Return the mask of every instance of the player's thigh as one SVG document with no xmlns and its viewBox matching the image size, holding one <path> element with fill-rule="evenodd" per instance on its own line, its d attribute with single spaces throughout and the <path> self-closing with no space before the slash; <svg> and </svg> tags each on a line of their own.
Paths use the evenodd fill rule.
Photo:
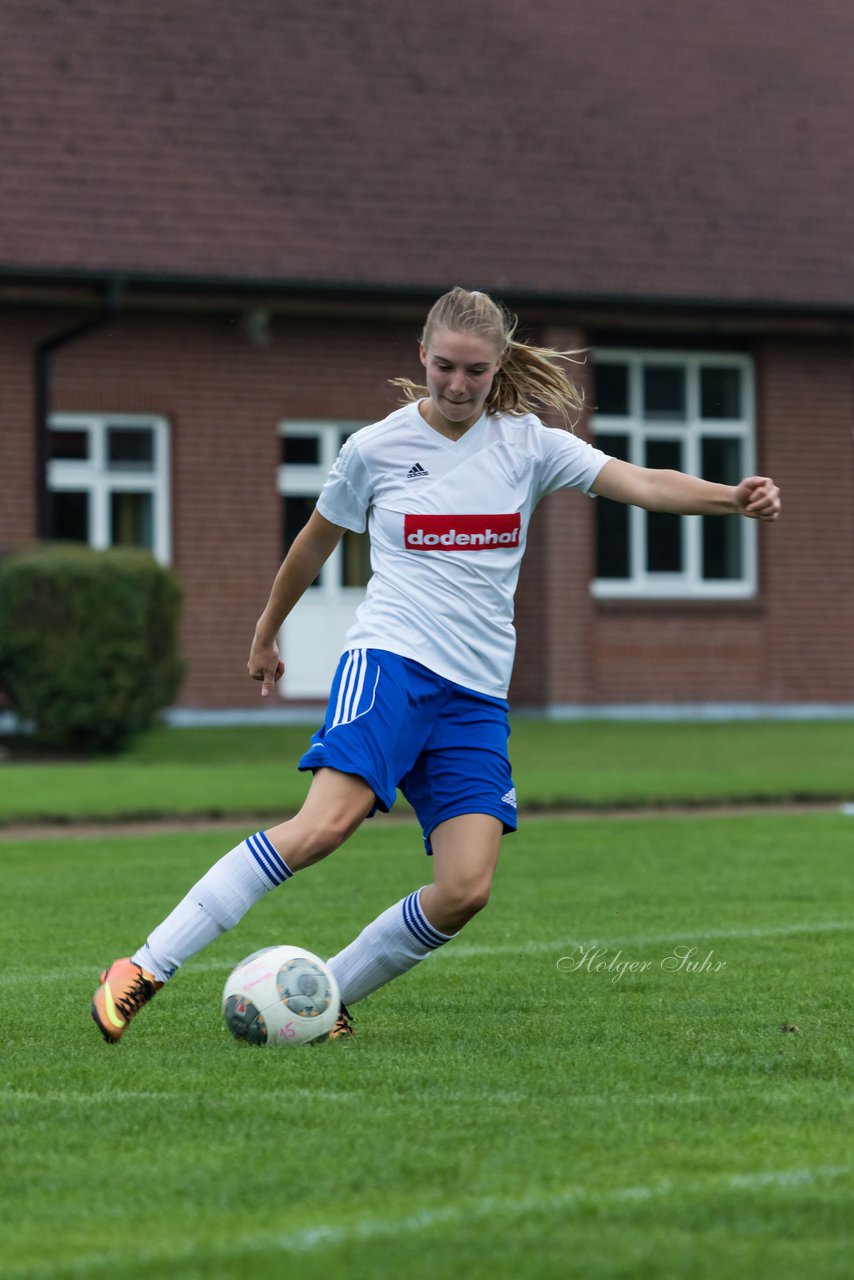
<svg viewBox="0 0 854 1280">
<path fill-rule="evenodd" d="M 491 814 L 473 812 L 453 817 L 437 825 L 431 834 L 433 869 L 433 886 L 442 899 L 464 902 L 477 909 L 486 904 L 498 859 L 501 839 L 505 829 L 501 819 Z"/>
<path fill-rule="evenodd" d="M 315 771 L 306 799 L 295 817 L 268 830 L 267 834 L 276 849 L 286 857 L 288 853 L 303 866 L 303 859 L 310 859 L 331 851 L 349 837 L 372 811 L 376 804 L 376 796 L 370 785 L 358 775 L 341 772 L 333 768 L 323 767 Z"/>
</svg>

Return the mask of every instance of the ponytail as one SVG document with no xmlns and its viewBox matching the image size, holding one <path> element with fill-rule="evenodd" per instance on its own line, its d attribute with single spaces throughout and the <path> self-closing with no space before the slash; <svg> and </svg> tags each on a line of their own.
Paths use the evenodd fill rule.
<svg viewBox="0 0 854 1280">
<path fill-rule="evenodd" d="M 485 405 L 488 414 L 495 415 L 502 413 L 519 414 L 534 413 L 543 408 L 558 412 L 571 429 L 584 405 L 583 394 L 568 377 L 563 367 L 564 362 L 583 363 L 583 351 L 561 351 L 533 346 L 513 339 L 518 320 L 485 293 L 467 291 L 458 287 L 441 297 L 430 310 L 420 340 L 427 348 L 435 330 L 441 327 L 457 333 L 472 333 L 493 341 L 501 355 L 501 363 Z M 428 389 L 405 378 L 394 378 L 391 383 L 402 390 L 405 401 L 412 402 L 428 394 Z"/>
</svg>

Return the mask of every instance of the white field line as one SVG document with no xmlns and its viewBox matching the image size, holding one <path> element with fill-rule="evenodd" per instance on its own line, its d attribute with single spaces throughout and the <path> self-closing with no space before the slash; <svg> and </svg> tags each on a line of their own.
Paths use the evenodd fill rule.
<svg viewBox="0 0 854 1280">
<path fill-rule="evenodd" d="M 113 1105 L 117 1103 L 150 1101 L 159 1105 L 165 1102 L 179 1102 L 184 1106 L 190 1103 L 198 1104 L 200 1100 L 217 1106 L 234 1106 L 234 1095 L 220 1096 L 206 1092 L 201 1099 L 197 1090 L 178 1091 L 170 1090 L 128 1090 L 109 1088 L 87 1091 L 58 1089 L 39 1091 L 0 1087 L 0 1106 L 7 1102 L 34 1105 L 45 1103 L 53 1107 L 66 1105 L 90 1107 L 100 1101 Z M 309 1101 L 335 1102 L 344 1100 L 350 1102 L 364 1095 L 367 1090 L 359 1089 L 335 1091 L 288 1086 L 281 1101 L 304 1098 Z M 240 1087 L 240 1099 L 254 1099 L 270 1105 L 270 1090 L 250 1090 Z"/>
<path fill-rule="evenodd" d="M 90 1091 L 53 1089 L 40 1091 L 10 1087 L 0 1087 L 0 1109 L 6 1104 L 47 1105 L 52 1108 L 80 1106 L 88 1108 L 102 1100 L 109 1103 L 128 1102 L 178 1103 L 182 1106 L 200 1103 L 199 1091 L 98 1089 Z M 644 1094 L 635 1092 L 560 1093 L 561 1106 L 612 1109 L 626 1102 L 634 1109 L 641 1107 L 709 1106 L 711 1100 L 708 1093 L 671 1091 Z M 471 1090 L 442 1088 L 440 1103 L 459 1103 L 476 1106 L 490 1103 L 501 1106 L 530 1102 L 530 1094 L 520 1090 L 484 1091 L 474 1086 Z M 330 1090 L 288 1087 L 281 1095 L 280 1104 L 287 1107 L 294 1099 L 351 1105 L 373 1095 L 373 1087 L 370 1083 L 348 1089 Z M 791 1088 L 770 1089 L 764 1085 L 757 1091 L 764 1106 L 776 1102 L 791 1104 Z M 253 1100 L 270 1107 L 270 1090 L 240 1087 L 240 1100 Z M 234 1096 L 206 1092 L 201 1100 L 213 1107 L 234 1106 Z M 715 1089 L 714 1101 L 731 1097 L 743 1100 L 746 1095 L 744 1085 Z"/>
<path fill-rule="evenodd" d="M 652 1183 L 597 1191 L 575 1184 L 551 1194 L 529 1193 L 511 1198 L 487 1197 L 462 1203 L 442 1205 L 412 1214 L 386 1218 L 367 1218 L 344 1224 L 328 1222 L 287 1233 L 253 1231 L 221 1245 L 202 1240 L 174 1248 L 104 1250 L 64 1260 L 58 1274 L 90 1276 L 134 1263 L 138 1269 L 170 1263 L 178 1275 L 182 1263 L 248 1258 L 252 1255 L 276 1253 L 283 1255 L 316 1253 L 328 1248 L 365 1244 L 375 1240 L 392 1240 L 443 1228 L 465 1228 L 485 1220 L 505 1222 L 530 1216 L 566 1214 L 581 1210 L 612 1208 L 662 1199 L 672 1194 L 681 1198 L 730 1192 L 796 1191 L 840 1179 L 851 1172 L 851 1165 L 722 1174 L 692 1181 L 662 1179 Z M 24 1270 L 4 1271 L 5 1280 L 35 1280 L 58 1273 L 54 1264 L 33 1262 Z"/>
<path fill-rule="evenodd" d="M 557 958 L 578 947 L 589 948 L 647 947 L 688 942 L 700 947 L 707 941 L 748 940 L 830 932 L 854 932 L 854 919 L 798 923 L 764 928 L 725 929 L 698 928 L 692 931 L 675 933 L 584 938 L 567 935 L 557 939 L 469 945 L 458 943 L 442 947 L 430 959 L 444 961 L 494 955 L 529 955 L 552 954 Z M 23 973 L 16 971 L 0 973 L 0 988 L 20 984 L 68 982 L 80 979 L 91 979 L 96 987 L 102 966 L 96 963 L 85 967 L 80 965 L 38 973 Z M 188 972 L 228 974 L 234 966 L 232 961 L 203 960 L 189 961 Z"/>
</svg>

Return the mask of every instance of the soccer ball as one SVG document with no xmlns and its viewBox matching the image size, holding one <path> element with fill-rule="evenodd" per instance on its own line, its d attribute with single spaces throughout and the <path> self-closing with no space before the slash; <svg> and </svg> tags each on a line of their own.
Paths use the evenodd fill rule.
<svg viewBox="0 0 854 1280">
<path fill-rule="evenodd" d="M 336 980 L 326 964 L 314 954 L 298 947 L 281 945 L 267 948 L 254 953 L 241 962 L 228 977 L 223 993 L 223 1012 L 227 1027 L 235 1038 L 249 1043 L 276 1046 L 293 1046 L 325 1039 L 337 1020 L 340 1009 L 340 994 Z"/>
</svg>

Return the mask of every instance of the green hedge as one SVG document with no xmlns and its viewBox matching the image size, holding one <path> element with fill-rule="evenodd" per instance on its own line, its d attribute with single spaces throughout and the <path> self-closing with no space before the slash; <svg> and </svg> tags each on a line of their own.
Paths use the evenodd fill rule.
<svg viewBox="0 0 854 1280">
<path fill-rule="evenodd" d="M 20 719 L 32 725 L 36 742 L 55 748 L 83 752 L 119 750 L 135 734 L 151 726 L 160 710 L 173 701 L 185 673 L 177 639 L 182 595 L 175 574 L 156 563 L 148 553 L 132 549 L 92 550 L 81 545 L 53 544 L 14 554 L 0 561 L 0 685 Z"/>
</svg>

